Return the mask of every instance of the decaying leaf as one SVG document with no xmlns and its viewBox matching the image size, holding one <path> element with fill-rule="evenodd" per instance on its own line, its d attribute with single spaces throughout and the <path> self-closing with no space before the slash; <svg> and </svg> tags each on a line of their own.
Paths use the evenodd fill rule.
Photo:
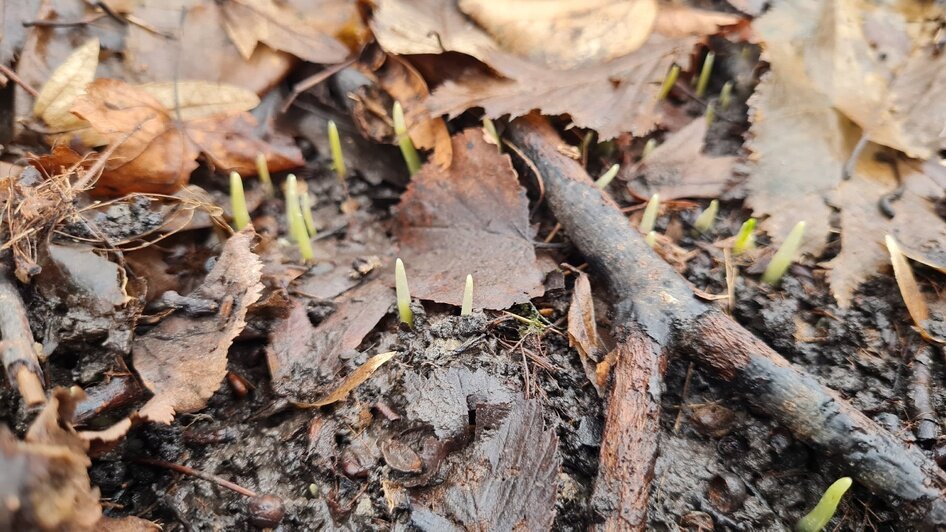
<svg viewBox="0 0 946 532">
<path fill-rule="evenodd" d="M 702 152 L 707 129 L 706 121 L 698 118 L 670 136 L 647 156 L 641 163 L 623 172 L 631 190 L 640 197 L 649 197 L 658 192 L 662 201 L 681 198 L 719 198 L 729 187 L 737 157 L 729 156 L 712 156 Z"/>
<path fill-rule="evenodd" d="M 594 62 L 604 62 L 636 50 L 648 39 L 656 18 L 658 9 L 656 0 L 587 0 L 583 2 L 560 0 L 537 2 L 530 0 L 512 0 L 501 2 L 486 0 L 459 0 L 459 7 L 491 35 L 501 48 L 551 68 L 566 69 Z"/>
<path fill-rule="evenodd" d="M 184 80 L 175 82 L 155 82 L 139 85 L 138 88 L 152 96 L 165 108 L 172 111 L 177 120 L 188 121 L 220 114 L 229 114 L 252 110 L 260 103 L 259 97 L 253 92 L 243 88 L 221 83 L 197 80 Z"/>
<path fill-rule="evenodd" d="M 336 311 L 316 327 L 312 326 L 304 306 L 295 302 L 286 318 L 275 327 L 271 335 L 271 344 L 266 354 L 274 392 L 301 401 L 308 401 L 327 392 L 343 367 L 344 361 L 340 356 L 358 347 L 364 338 L 377 324 L 394 302 L 393 290 L 377 278 L 338 297 Z"/>
<path fill-rule="evenodd" d="M 166 318 L 149 332 L 136 338 L 132 350 L 135 367 L 145 386 L 155 394 L 139 411 L 139 417 L 155 422 L 169 424 L 177 413 L 197 411 L 205 406 L 206 402 L 219 387 L 226 373 L 227 352 L 232 342 L 244 327 L 247 308 L 260 298 L 262 287 L 260 280 L 262 265 L 259 259 L 251 250 L 254 234 L 250 228 L 229 238 L 213 269 L 191 296 L 216 302 L 219 306 L 218 313 L 202 316 L 186 316 L 179 312 Z"/>
<path fill-rule="evenodd" d="M 709 35 L 717 32 L 720 28 L 739 24 L 744 18 L 728 13 L 696 9 L 679 3 L 662 4 L 656 17 L 654 31 L 669 37 L 680 37 L 688 35 Z"/>
<path fill-rule="evenodd" d="M 574 285 L 572 297 L 568 313 L 568 331 L 569 345 L 577 349 L 586 376 L 601 397 L 604 389 L 599 383 L 597 369 L 602 357 L 602 351 L 606 349 L 600 336 L 599 337 L 590 282 L 586 273 L 579 272 Z"/>
<path fill-rule="evenodd" d="M 313 403 L 313 405 L 319 407 L 328 405 L 345 399 L 349 393 L 369 378 L 379 368 L 398 353 L 393 352 L 382 353 L 372 357 L 350 374 L 333 390 L 324 397 Z"/>
<path fill-rule="evenodd" d="M 483 141 L 481 130 L 469 129 L 453 137 L 453 162 L 448 171 L 428 163 L 415 175 L 398 208 L 396 234 L 401 246 L 400 255 L 406 266 L 414 297 L 460 306 L 466 275 L 471 274 L 476 281 L 475 302 L 478 308 L 503 309 L 515 304 L 525 302 L 544 293 L 543 276 L 536 261 L 528 215 L 528 202 L 508 156 L 499 154 L 495 148 Z"/>
<path fill-rule="evenodd" d="M 927 328 L 930 315 L 929 309 L 922 293 L 916 281 L 911 267 L 907 258 L 902 252 L 895 238 L 890 235 L 885 235 L 885 241 L 898 286 L 906 307 L 917 329 L 924 338 L 941 343 L 946 342 L 946 340 L 931 336 Z"/>
<path fill-rule="evenodd" d="M 84 396 L 80 388 L 57 388 L 28 431 L 24 441 L 19 441 L 4 427 L 0 427 L 0 498 L 0 530 L 91 530 L 101 516 L 98 489 L 92 488 L 87 469 L 92 463 L 86 454 L 87 444 L 77 436 L 71 425 L 76 403 Z"/>
<path fill-rule="evenodd" d="M 405 375 L 404 382 L 406 412 L 409 419 L 419 420 L 431 427 L 438 438 L 444 440 L 456 437 L 466 430 L 469 422 L 470 398 L 474 398 L 477 404 L 502 405 L 512 402 L 517 395 L 512 388 L 497 377 L 492 375 L 481 369 L 472 370 L 464 366 L 454 367 L 439 367 L 426 376 L 413 372 Z"/>
<path fill-rule="evenodd" d="M 92 39 L 76 49 L 72 55 L 56 68 L 35 99 L 33 110 L 34 115 L 41 118 L 53 132 L 69 131 L 84 126 L 84 121 L 72 114 L 71 109 L 75 101 L 84 91 L 86 86 L 93 81 L 98 64 L 100 47 L 98 39 Z"/>
<path fill-rule="evenodd" d="M 535 400 L 517 400 L 507 406 L 477 405 L 476 420 L 496 419 L 508 407 L 508 411 L 497 427 L 477 424 L 474 444 L 465 450 L 463 459 L 458 461 L 444 483 L 412 497 L 412 523 L 424 530 L 549 530 L 553 524 L 561 458 L 558 452 L 558 441 L 555 431 L 545 429 L 541 404 Z"/>
</svg>

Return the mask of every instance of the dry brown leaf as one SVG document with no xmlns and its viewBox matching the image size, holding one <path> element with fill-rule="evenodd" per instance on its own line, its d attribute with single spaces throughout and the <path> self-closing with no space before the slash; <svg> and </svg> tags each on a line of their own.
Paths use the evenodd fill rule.
<svg viewBox="0 0 946 532">
<path fill-rule="evenodd" d="M 370 23 L 371 30 L 383 49 L 392 54 L 402 55 L 425 54 L 440 54 L 447 51 L 459 52 L 483 60 L 498 47 L 490 37 L 457 9 L 455 2 L 439 0 L 379 0 Z"/>
<path fill-rule="evenodd" d="M 75 387 L 71 389 L 57 388 L 29 429 L 24 441 L 19 441 L 4 427 L 0 427 L 0 473 L 3 479 L 0 485 L 4 503 L 0 505 L 0 530 L 90 530 L 101 516 L 98 490 L 91 485 L 87 469 L 92 463 L 86 454 L 87 444 L 77 436 L 71 425 L 76 403 L 84 397 L 82 390 Z"/>
<path fill-rule="evenodd" d="M 569 345 L 576 348 L 586 375 L 600 396 L 604 390 L 599 384 L 596 367 L 601 358 L 601 352 L 604 348 L 602 341 L 598 334 L 596 318 L 590 284 L 587 274 L 579 272 L 574 285 L 572 298 L 568 313 L 568 331 Z"/>
<path fill-rule="evenodd" d="M 631 190 L 640 197 L 648 197 L 658 192 L 662 201 L 681 198 L 718 198 L 729 187 L 737 157 L 729 156 L 712 156 L 703 152 L 707 126 L 705 119 L 698 118 L 670 136 L 647 156 L 642 163 L 623 172 Z"/>
<path fill-rule="evenodd" d="M 504 309 L 518 303 L 523 303 L 544 293 L 543 276 L 537 264 L 529 221 L 527 200 L 508 156 L 499 154 L 495 147 L 483 142 L 480 129 L 469 129 L 453 137 L 454 160 L 448 171 L 427 163 L 413 178 L 398 208 L 395 232 L 401 246 L 400 255 L 405 264 L 413 296 L 460 307 L 466 275 L 472 274 L 476 288 L 474 296 L 477 308 Z"/>
<path fill-rule="evenodd" d="M 370 378 L 372 374 L 397 353 L 393 352 L 382 353 L 372 357 L 350 374 L 333 390 L 323 398 L 313 403 L 313 406 L 319 407 L 328 405 L 345 399 L 351 391 Z"/>
<path fill-rule="evenodd" d="M 260 42 L 274 49 L 290 53 L 301 59 L 315 63 L 337 63 L 345 60 L 349 54 L 348 49 L 328 33 L 315 21 L 318 17 L 308 17 L 294 10 L 291 6 L 271 0 L 230 0 L 223 5 L 225 28 L 232 41 L 245 59 L 250 59 Z"/>
<path fill-rule="evenodd" d="M 906 257 L 900 250 L 895 238 L 890 235 L 885 235 L 885 242 L 900 292 L 910 315 L 917 327 L 923 330 L 926 322 L 929 318 L 929 310 L 913 274 L 912 269 Z"/>
<path fill-rule="evenodd" d="M 263 287 L 260 282 L 262 263 L 250 249 L 255 235 L 251 227 L 228 238 L 219 259 L 202 284 L 191 295 L 197 298 L 213 301 L 219 305 L 219 311 L 212 315 L 192 317 L 176 313 L 165 319 L 149 332 L 136 338 L 132 351 L 135 368 L 146 387 L 155 394 L 139 411 L 139 417 L 158 423 L 170 424 L 176 413 L 193 412 L 202 409 L 213 393 L 219 388 L 226 373 L 227 353 L 232 342 L 244 327 L 247 308 L 259 299 Z"/>
<path fill-rule="evenodd" d="M 98 39 L 92 39 L 81 46 L 60 65 L 53 72 L 36 97 L 33 108 L 33 114 L 44 121 L 52 132 L 68 131 L 85 126 L 84 121 L 72 114 L 71 109 L 77 98 L 83 93 L 85 88 L 94 78 L 99 59 L 100 46 Z"/>
<path fill-rule="evenodd" d="M 669 37 L 680 37 L 688 35 L 709 35 L 718 31 L 721 27 L 739 24 L 744 19 L 736 15 L 714 11 L 701 10 L 678 4 L 662 4 L 656 17 L 654 31 Z"/>
<path fill-rule="evenodd" d="M 586 0 L 580 3 L 569 0 L 511 0 L 500 2 L 489 0 L 459 0 L 459 8 L 489 33 L 501 48 L 549 67 L 559 69 L 573 68 L 586 64 L 604 62 L 637 50 L 649 37 L 658 12 L 656 0 Z"/>
<path fill-rule="evenodd" d="M 342 355 L 357 348 L 365 337 L 378 323 L 394 302 L 394 290 L 376 278 L 336 299 L 336 311 L 316 327 L 311 326 L 304 305 L 295 303 L 288 316 L 273 329 L 270 346 L 266 353 L 274 392 L 301 401 L 308 401 L 323 394 L 337 378 L 343 366 Z"/>
<path fill-rule="evenodd" d="M 135 516 L 127 516 L 119 518 L 115 518 L 104 516 L 95 524 L 94 532 L 157 532 L 163 529 L 155 523 Z"/>
<path fill-rule="evenodd" d="M 254 93 L 244 88 L 222 83 L 198 80 L 158 82 L 142 84 L 137 87 L 151 95 L 165 108 L 173 111 L 175 118 L 184 121 L 188 121 L 220 114 L 228 114 L 251 110 L 261 103 L 259 97 Z"/>
</svg>

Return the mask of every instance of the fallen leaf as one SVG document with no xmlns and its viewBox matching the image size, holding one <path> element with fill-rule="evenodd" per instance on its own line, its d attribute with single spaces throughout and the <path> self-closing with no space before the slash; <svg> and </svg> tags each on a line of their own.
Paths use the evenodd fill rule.
<svg viewBox="0 0 946 532">
<path fill-rule="evenodd" d="M 222 83 L 198 80 L 184 80 L 186 81 L 155 82 L 138 85 L 138 88 L 154 97 L 163 107 L 173 112 L 176 119 L 186 122 L 219 114 L 228 114 L 251 110 L 261 103 L 259 97 L 254 93 L 244 88 Z"/>
<path fill-rule="evenodd" d="M 296 11 L 286 4 L 270 0 L 230 0 L 223 5 L 224 26 L 232 41 L 245 59 L 250 59 L 260 42 L 274 49 L 290 53 L 301 59 L 315 63 L 337 63 L 345 60 L 349 53 L 348 49 L 315 22 L 316 17 L 310 17 Z"/>
<path fill-rule="evenodd" d="M 706 121 L 701 118 L 697 118 L 678 131 L 672 134 L 656 148 L 638 165 L 630 167 L 623 176 L 632 192 L 640 197 L 649 197 L 658 192 L 662 201 L 683 198 L 719 198 L 728 188 L 733 176 L 733 166 L 739 158 L 731 156 L 714 156 L 706 154 L 703 150 L 707 127 Z"/>
<path fill-rule="evenodd" d="M 127 516 L 119 518 L 115 518 L 104 516 L 95 524 L 94 532 L 156 532 L 162 530 L 156 523 L 134 516 Z"/>
<path fill-rule="evenodd" d="M 344 363 L 340 356 L 357 348 L 367 334 L 371 332 L 394 302 L 393 290 L 376 278 L 342 295 L 336 302 L 336 311 L 316 327 L 312 326 L 304 306 L 298 303 L 294 304 L 287 317 L 275 326 L 271 334 L 271 344 L 266 354 L 274 391 L 278 394 L 306 402 L 325 393 L 337 379 Z"/>
<path fill-rule="evenodd" d="M 577 350 L 586 375 L 601 396 L 603 389 L 599 387 L 596 371 L 596 365 L 601 359 L 601 351 L 604 347 L 598 333 L 591 288 L 587 274 L 579 272 L 574 284 L 571 303 L 568 312 L 568 331 L 569 345 Z"/>
<path fill-rule="evenodd" d="M 383 49 L 391 54 L 404 55 L 427 54 L 440 54 L 447 51 L 460 52 L 484 61 L 490 52 L 496 49 L 496 44 L 487 34 L 458 10 L 455 2 L 438 0 L 379 0 L 370 22 L 371 31 Z"/>
<path fill-rule="evenodd" d="M 319 407 L 328 405 L 345 399 L 349 393 L 369 378 L 381 366 L 397 354 L 393 351 L 376 355 L 372 357 L 350 374 L 333 390 L 324 397 L 314 402 L 313 406 Z"/>
<path fill-rule="evenodd" d="M 397 209 L 395 232 L 400 244 L 400 257 L 404 260 L 413 297 L 460 306 L 466 275 L 471 274 L 475 281 L 474 301 L 478 308 L 503 309 L 541 295 L 544 291 L 542 274 L 537 264 L 529 221 L 528 202 L 508 156 L 499 154 L 495 147 L 484 142 L 479 129 L 469 129 L 453 137 L 453 162 L 448 171 L 429 163 L 415 174 Z"/>
<path fill-rule="evenodd" d="M 535 400 L 517 400 L 507 406 L 477 405 L 476 420 L 502 419 L 497 426 L 483 426 L 482 422 L 477 423 L 474 444 L 466 449 L 462 458 L 456 461 L 445 482 L 430 489 L 412 494 L 411 522 L 423 530 L 550 530 L 554 519 L 561 463 L 555 431 L 546 429 L 541 404 Z"/>
<path fill-rule="evenodd" d="M 503 2 L 487 0 L 459 0 L 459 8 L 488 32 L 502 49 L 551 68 L 567 69 L 586 64 L 604 62 L 637 50 L 649 37 L 657 15 L 658 8 L 656 0 L 587 0 L 581 3 L 568 0 L 552 0 L 541 2 L 529 0 L 510 0 Z"/>
<path fill-rule="evenodd" d="M 930 317 L 928 307 L 913 274 L 912 269 L 907 258 L 901 251 L 895 238 L 890 235 L 885 235 L 885 241 L 899 290 L 909 313 L 916 326 L 925 338 L 942 342 L 942 340 L 932 338 L 926 330 L 926 323 Z"/>
<path fill-rule="evenodd" d="M 77 98 L 83 93 L 85 88 L 94 78 L 99 59 L 100 46 L 98 39 L 92 39 L 77 48 L 73 54 L 54 70 L 51 76 L 42 87 L 34 102 L 33 113 L 47 124 L 52 132 L 61 132 L 79 128 L 85 125 L 83 121 L 70 112 Z"/>
<path fill-rule="evenodd" d="M 0 530 L 90 530 L 102 514 L 98 490 L 91 486 L 88 471 L 91 461 L 86 454 L 87 444 L 77 436 L 71 425 L 76 403 L 84 396 L 80 388 L 57 388 L 30 427 L 24 441 L 17 440 L 5 426 L 0 428 L 0 493 Z"/>
<path fill-rule="evenodd" d="M 29 20 L 36 15 L 42 0 L 23 0 L 21 1 L 3 2 L 0 6 L 0 47 L 0 64 L 9 65 L 16 54 L 20 49 L 26 39 L 28 29 L 23 25 L 23 21 Z M 0 73 L 0 85 L 6 85 L 7 77 Z"/>
<path fill-rule="evenodd" d="M 470 409 L 478 404 L 497 405 L 504 405 L 514 401 L 516 394 L 511 387 L 498 378 L 481 369 L 472 370 L 466 367 L 439 367 L 426 376 L 416 373 L 408 373 L 404 379 L 404 402 L 408 419 L 420 421 L 433 428 L 434 434 L 441 440 L 448 440 L 462 434 L 468 427 Z M 470 404 L 468 398 L 472 398 L 477 404 Z"/>
<path fill-rule="evenodd" d="M 227 352 L 234 339 L 243 330 L 248 307 L 259 299 L 263 287 L 260 281 L 262 265 L 259 258 L 250 250 L 254 236 L 253 229 L 249 228 L 228 238 L 218 260 L 201 285 L 190 296 L 217 302 L 221 308 L 217 314 L 193 317 L 176 313 L 166 318 L 146 334 L 137 337 L 132 348 L 134 365 L 145 386 L 155 394 L 138 412 L 138 417 L 159 423 L 170 424 L 176 413 L 194 412 L 203 408 L 206 402 L 219 387 L 226 373 Z"/>
<path fill-rule="evenodd" d="M 669 37 L 680 37 L 690 35 L 710 35 L 717 32 L 721 27 L 736 25 L 743 21 L 742 17 L 729 13 L 696 9 L 682 4 L 661 4 L 655 22 L 655 31 Z"/>
</svg>

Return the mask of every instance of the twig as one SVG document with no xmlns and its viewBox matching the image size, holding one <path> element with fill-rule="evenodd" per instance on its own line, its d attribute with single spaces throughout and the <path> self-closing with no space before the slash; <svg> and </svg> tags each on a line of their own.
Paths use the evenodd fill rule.
<svg viewBox="0 0 946 532">
<path fill-rule="evenodd" d="M 925 343 L 917 349 L 913 360 L 909 366 L 908 390 L 907 397 L 911 417 L 915 424 L 914 431 L 918 440 L 922 442 L 929 442 L 935 440 L 939 437 L 941 430 L 932 404 L 930 391 L 932 379 L 930 369 L 932 354 L 932 348 Z"/>
<path fill-rule="evenodd" d="M 247 497 L 258 497 L 257 493 L 216 475 L 199 470 L 183 465 L 156 459 L 140 458 L 135 460 L 137 463 L 159 467 L 175 471 L 215 483 Z"/>
<path fill-rule="evenodd" d="M 42 378 L 42 371 L 37 358 L 37 348 L 29 324 L 25 307 L 19 293 L 10 278 L 10 272 L 6 265 L 0 263 L 0 326 L 2 361 L 8 377 L 16 386 L 27 405 L 33 406 L 45 403 L 45 394 Z"/>
<path fill-rule="evenodd" d="M 44 20 L 25 21 L 21 22 L 23 27 L 33 27 L 56 28 L 83 26 L 93 23 L 107 16 L 107 13 L 99 13 L 80 20 L 74 21 Z"/>
<path fill-rule="evenodd" d="M 872 492 L 886 498 L 900 513 L 906 526 L 929 529 L 946 527 L 946 473 L 916 448 L 906 445 L 808 374 L 795 368 L 785 359 L 721 311 L 695 297 L 686 282 L 648 246 L 608 196 L 600 191 L 578 163 L 555 151 L 561 139 L 548 122 L 534 114 L 514 121 L 509 128 L 512 137 L 544 174 L 547 204 L 592 267 L 608 281 L 616 298 L 614 323 L 639 327 L 656 347 L 687 354 L 705 369 L 743 393 L 746 399 L 790 429 L 795 435 L 842 464 L 847 473 Z M 595 487 L 594 499 L 610 498 L 612 508 L 639 507 L 640 500 L 625 498 L 637 493 L 646 498 L 647 489 L 613 489 L 610 481 Z M 611 448 L 622 458 L 654 460 L 641 454 L 647 447 L 645 434 L 628 427 L 633 436 Z M 633 392 L 646 399 L 647 410 L 660 404 L 660 382 L 656 378 L 634 382 Z M 642 530 L 647 520 L 632 521 L 622 512 L 605 513 L 604 530 Z M 649 483 L 646 467 L 633 469 L 639 476 L 621 480 L 631 486 Z M 640 349 L 646 355 L 630 362 L 654 372 L 652 350 Z M 601 475 L 609 474 L 604 468 L 615 461 L 603 457 Z M 607 409 L 622 408 L 612 402 Z M 665 363 L 658 359 L 657 370 Z"/>
<path fill-rule="evenodd" d="M 357 58 L 352 58 L 340 63 L 329 66 L 318 72 L 293 85 L 292 91 L 280 110 L 281 113 L 285 113 L 292 105 L 296 98 L 304 92 L 316 86 L 354 63 Z"/>
<path fill-rule="evenodd" d="M 0 62 L 0 73 L 13 81 L 34 98 L 38 96 L 38 91 L 20 77 L 11 69 Z"/>
</svg>

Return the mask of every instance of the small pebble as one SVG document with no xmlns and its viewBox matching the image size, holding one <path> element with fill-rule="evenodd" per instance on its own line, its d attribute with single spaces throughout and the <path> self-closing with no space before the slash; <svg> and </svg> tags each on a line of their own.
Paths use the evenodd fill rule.
<svg viewBox="0 0 946 532">
<path fill-rule="evenodd" d="M 285 513 L 284 505 L 280 498 L 270 495 L 260 495 L 251 498 L 248 504 L 248 511 L 251 523 L 260 528 L 273 528 L 277 527 L 283 518 Z"/>
</svg>

